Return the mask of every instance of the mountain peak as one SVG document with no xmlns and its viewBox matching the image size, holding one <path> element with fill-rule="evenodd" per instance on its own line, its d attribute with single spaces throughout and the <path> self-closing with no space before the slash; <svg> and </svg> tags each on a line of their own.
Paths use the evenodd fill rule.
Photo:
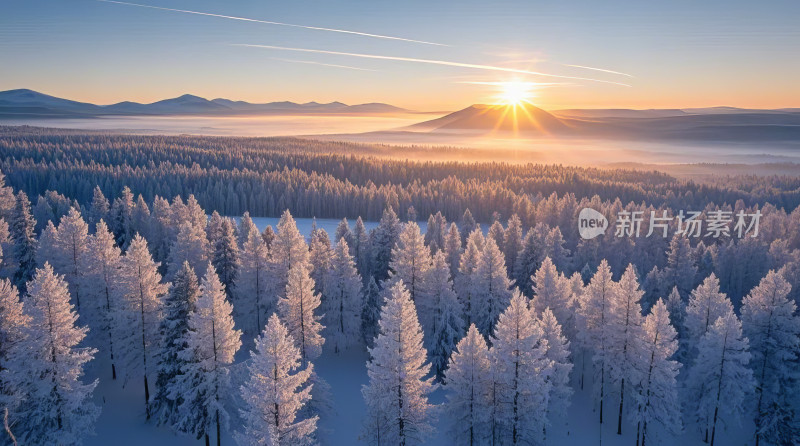
<svg viewBox="0 0 800 446">
<path fill-rule="evenodd" d="M 548 112 L 529 103 L 523 103 L 518 105 L 494 104 L 475 104 L 440 118 L 414 125 L 412 128 L 432 130 L 469 130 L 485 132 L 505 131 L 550 134 L 560 132 L 568 128 L 559 118 Z"/>
</svg>

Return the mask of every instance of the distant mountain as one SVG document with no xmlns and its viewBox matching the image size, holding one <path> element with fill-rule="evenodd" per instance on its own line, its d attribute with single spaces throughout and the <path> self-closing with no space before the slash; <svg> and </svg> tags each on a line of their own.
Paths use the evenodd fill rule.
<svg viewBox="0 0 800 446">
<path fill-rule="evenodd" d="M 436 119 L 409 126 L 408 130 L 451 131 L 464 131 L 489 132 L 502 131 L 527 133 L 553 134 L 566 132 L 568 128 L 561 119 L 542 109 L 527 103 L 516 106 L 506 105 L 493 105 L 477 104 Z"/>
<path fill-rule="evenodd" d="M 280 114 L 371 114 L 408 113 L 408 110 L 382 103 L 373 103 L 350 105 L 339 102 L 324 103 L 310 102 L 302 104 L 287 101 L 257 104 L 220 98 L 211 100 L 188 94 L 147 104 L 127 101 L 109 105 L 99 105 L 68 100 L 51 96 L 27 89 L 0 91 L 0 118 L 35 118 L 64 117 L 76 118 L 115 115 L 199 115 L 216 116 L 239 115 Z"/>
<path fill-rule="evenodd" d="M 598 139 L 648 140 L 652 141 L 677 140 L 711 142 L 775 142 L 785 144 L 800 145 L 800 113 L 794 109 L 772 110 L 739 109 L 731 107 L 718 107 L 703 109 L 630 110 L 626 109 L 585 109 L 559 110 L 551 113 L 528 103 L 516 107 L 504 105 L 474 105 L 438 118 L 395 130 L 405 132 L 405 137 L 428 135 L 432 137 L 457 134 L 461 136 L 493 134 L 518 135 L 522 137 L 540 138 L 553 136 Z"/>
</svg>

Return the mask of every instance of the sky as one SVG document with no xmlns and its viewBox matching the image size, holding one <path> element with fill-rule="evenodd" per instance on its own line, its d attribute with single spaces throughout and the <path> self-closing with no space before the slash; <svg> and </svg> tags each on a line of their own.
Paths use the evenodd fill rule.
<svg viewBox="0 0 800 446">
<path fill-rule="evenodd" d="M 450 1 L 318 0 L 286 1 L 132 0 L 138 4 L 162 9 L 96 0 L 3 0 L 0 4 L 0 90 L 28 88 L 68 99 L 104 104 L 128 100 L 150 102 L 189 93 L 211 99 L 219 97 L 252 102 L 291 101 L 343 102 L 348 103 L 384 102 L 419 111 L 444 111 L 497 100 L 499 83 L 517 82 L 530 87 L 531 101 L 545 108 L 677 108 L 719 106 L 772 108 L 800 106 L 800 56 L 800 1 L 607 1 L 470 0 Z"/>
</svg>

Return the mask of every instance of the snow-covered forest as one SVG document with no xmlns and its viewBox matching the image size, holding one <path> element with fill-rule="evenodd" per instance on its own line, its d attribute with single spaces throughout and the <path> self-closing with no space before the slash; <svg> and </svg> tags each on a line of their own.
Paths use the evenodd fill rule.
<svg viewBox="0 0 800 446">
<path fill-rule="evenodd" d="M 77 444 L 91 436 L 103 406 L 93 395 L 99 385 L 140 388 L 142 397 L 127 415 L 142 418 L 142 429 L 164 428 L 209 443 L 231 438 L 240 444 L 277 445 L 336 444 L 325 419 L 350 408 L 337 407 L 336 388 L 318 372 L 324 361 L 364 351 L 363 416 L 351 438 L 374 445 L 449 444 L 464 445 L 563 444 L 565 431 L 582 444 L 612 441 L 617 433 L 639 444 L 670 444 L 676 437 L 718 445 L 723 434 L 733 432 L 739 444 L 786 445 L 800 442 L 800 222 L 800 179 L 785 177 L 731 177 L 692 182 L 653 172 L 507 164 L 410 162 L 371 157 L 370 146 L 277 139 L 112 136 L 3 132 L 0 189 L 0 405 L 5 417 L 3 442 L 23 444 Z M 577 214 L 587 206 L 610 217 L 642 210 L 646 229 L 650 216 L 689 210 L 762 213 L 757 237 L 616 237 L 613 231 L 588 241 L 577 235 Z M 345 217 L 332 233 L 320 228 L 301 234 L 293 217 Z M 576 404 L 592 413 L 591 425 L 570 425 Z M 257 228 L 254 216 L 281 215 L 276 227 Z M 368 231 L 364 220 L 379 221 Z"/>
</svg>

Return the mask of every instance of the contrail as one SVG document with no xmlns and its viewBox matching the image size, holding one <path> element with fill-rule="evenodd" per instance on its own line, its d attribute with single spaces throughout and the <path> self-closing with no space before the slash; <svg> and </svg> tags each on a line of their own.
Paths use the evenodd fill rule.
<svg viewBox="0 0 800 446">
<path fill-rule="evenodd" d="M 502 81 L 458 81 L 455 83 L 464 84 L 483 85 L 502 86 L 508 84 L 508 82 Z M 550 86 L 561 85 L 575 85 L 570 83 L 554 82 L 514 82 L 519 84 L 523 84 L 530 87 Z"/>
<path fill-rule="evenodd" d="M 605 69 L 593 67 L 579 65 L 565 64 L 561 64 L 568 67 L 577 68 L 596 71 L 602 72 L 619 75 L 628 77 L 632 78 L 635 76 L 626 73 Z"/>
<path fill-rule="evenodd" d="M 401 41 L 422 44 L 440 46 L 450 46 L 445 44 L 383 35 L 347 30 L 311 26 L 279 22 L 216 14 L 196 11 L 177 9 L 134 3 L 112 0 L 96 0 L 100 2 L 154 9 L 159 10 L 214 17 L 243 21 L 273 25 L 300 28 L 321 31 L 333 32 L 375 38 Z"/>
<path fill-rule="evenodd" d="M 449 66 L 478 69 L 531 75 L 576 80 L 589 81 L 630 87 L 630 85 L 618 82 L 573 76 L 560 75 L 517 69 L 477 64 L 473 64 L 439 60 L 411 58 L 404 57 L 376 55 L 333 51 L 298 48 L 251 44 L 230 44 L 233 46 L 237 46 L 278 50 L 324 54 L 337 55 L 372 59 L 400 61 Z"/>
<path fill-rule="evenodd" d="M 309 64 L 330 67 L 342 68 L 354 70 L 369 71 L 375 72 L 379 70 L 356 67 L 344 65 L 330 64 L 312 61 L 298 60 L 293 59 L 275 58 L 271 58 L 274 60 L 295 63 Z"/>
</svg>

